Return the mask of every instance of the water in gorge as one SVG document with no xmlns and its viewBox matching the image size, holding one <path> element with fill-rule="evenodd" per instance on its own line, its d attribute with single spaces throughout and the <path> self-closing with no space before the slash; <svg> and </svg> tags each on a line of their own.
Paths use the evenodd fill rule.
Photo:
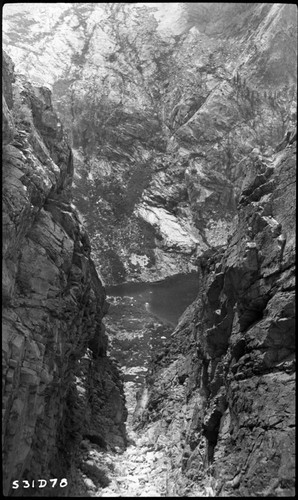
<svg viewBox="0 0 298 500">
<path fill-rule="evenodd" d="M 107 299 L 110 304 L 109 311 L 104 321 L 110 341 L 109 354 L 117 360 L 123 373 L 128 410 L 129 414 L 128 423 L 129 426 L 136 403 L 136 393 L 143 388 L 150 360 L 164 349 L 168 340 L 176 326 L 180 317 L 184 311 L 194 300 L 198 293 L 198 275 L 195 273 L 185 274 L 179 274 L 157 282 L 145 283 L 125 283 L 113 286 L 107 288 Z"/>
<path fill-rule="evenodd" d="M 94 456 L 100 465 L 110 463 L 113 468 L 113 473 L 109 472 L 111 482 L 99 492 L 97 496 L 169 496 L 169 471 L 171 467 L 171 459 L 165 446 L 155 450 L 151 438 L 150 431 L 141 431 L 134 427 L 134 418 L 138 397 L 144 390 L 146 376 L 150 360 L 167 348 L 167 341 L 177 325 L 179 318 L 187 307 L 194 301 L 198 293 L 199 282 L 197 273 L 178 275 L 154 283 L 125 283 L 107 288 L 107 299 L 110 304 L 109 310 L 104 322 L 109 338 L 109 354 L 115 358 L 118 362 L 124 377 L 124 387 L 128 416 L 126 424 L 128 439 L 128 446 L 124 453 L 118 454 L 106 453 L 95 451 Z"/>
<path fill-rule="evenodd" d="M 143 303 L 147 311 L 148 311 L 164 322 L 169 323 L 175 327 L 179 318 L 186 308 L 197 296 L 199 283 L 197 273 L 191 273 L 187 274 L 178 274 L 156 282 L 146 283 L 125 283 L 109 287 L 107 287 L 107 294 L 110 298 L 115 297 L 125 297 L 136 298 L 139 303 Z"/>
</svg>

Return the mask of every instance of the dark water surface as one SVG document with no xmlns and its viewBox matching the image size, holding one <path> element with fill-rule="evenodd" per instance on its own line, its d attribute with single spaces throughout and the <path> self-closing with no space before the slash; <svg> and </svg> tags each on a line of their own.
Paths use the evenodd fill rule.
<svg viewBox="0 0 298 500">
<path fill-rule="evenodd" d="M 129 297 L 137 298 L 139 302 L 142 302 L 147 311 L 164 321 L 176 326 L 179 318 L 184 311 L 195 299 L 198 293 L 199 284 L 197 272 L 188 274 L 179 274 L 157 282 L 149 283 L 125 283 L 105 288 L 108 296 Z"/>
<path fill-rule="evenodd" d="M 144 387 L 147 371 L 151 361 L 157 355 L 167 349 L 167 343 L 177 324 L 179 318 L 188 306 L 194 301 L 198 294 L 199 284 L 197 272 L 185 275 L 180 274 L 158 282 L 148 283 L 124 283 L 116 286 L 106 287 L 107 299 L 110 304 L 109 311 L 104 321 L 109 338 L 109 353 L 119 361 L 124 378 L 128 406 L 133 407 L 136 403 L 136 391 Z"/>
</svg>

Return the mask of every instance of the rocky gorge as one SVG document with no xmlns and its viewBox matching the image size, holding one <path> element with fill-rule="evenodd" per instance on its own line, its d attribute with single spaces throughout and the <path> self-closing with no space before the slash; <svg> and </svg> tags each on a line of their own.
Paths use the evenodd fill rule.
<svg viewBox="0 0 298 500">
<path fill-rule="evenodd" d="M 297 12 L 290 4 L 227 4 L 212 3 L 130 4 L 60 3 L 5 5 L 3 35 L 5 51 L 3 59 L 3 411 L 4 494 L 8 495 L 73 496 L 295 496 L 294 408 L 295 342 L 295 315 L 296 61 Z M 43 477 L 48 486 L 40 489 L 34 482 Z M 49 481 L 54 478 L 60 479 L 54 488 Z M 13 488 L 13 480 L 26 487 Z"/>
<path fill-rule="evenodd" d="M 23 495 L 22 481 L 30 485 L 39 478 L 44 480 L 68 478 L 60 489 L 62 493 L 71 480 L 69 473 L 80 442 L 85 434 L 91 440 L 125 448 L 126 440 L 124 420 L 126 415 L 123 389 L 117 366 L 106 356 L 107 344 L 102 319 L 108 308 L 105 291 L 91 259 L 89 238 L 71 201 L 70 187 L 73 173 L 72 152 L 65 139 L 62 127 L 52 107 L 49 92 L 44 88 L 35 88 L 25 82 L 15 82 L 12 60 L 4 52 L 3 59 L 3 88 L 4 92 L 3 119 L 3 266 L 2 285 L 3 307 L 2 311 L 3 429 L 4 495 L 19 493 L 19 489 L 13 490 L 13 481 L 18 481 Z M 44 489 L 45 494 L 51 495 L 51 486 Z M 30 495 L 37 491 L 30 487 Z"/>
</svg>

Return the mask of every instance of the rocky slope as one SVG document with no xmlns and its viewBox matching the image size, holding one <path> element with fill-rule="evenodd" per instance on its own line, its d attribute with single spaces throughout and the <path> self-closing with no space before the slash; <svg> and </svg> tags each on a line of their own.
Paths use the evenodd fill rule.
<svg viewBox="0 0 298 500">
<path fill-rule="evenodd" d="M 230 240 L 227 248 L 206 253 L 200 260 L 201 284 L 197 300 L 186 310 L 163 353 L 159 353 L 148 377 L 145 404 L 141 405 L 136 416 L 136 427 L 145 426 L 156 449 L 162 444 L 167 448 L 171 461 L 170 483 L 173 495 L 189 494 L 224 496 L 295 496 L 295 451 L 294 447 L 295 421 L 294 395 L 295 387 L 295 230 L 296 144 L 293 139 L 269 159 L 258 160 L 251 165 L 243 184 L 238 206 L 237 227 Z"/>
<path fill-rule="evenodd" d="M 68 493 L 72 478 L 80 475 L 78 447 L 83 436 L 105 448 L 124 447 L 126 443 L 125 428 L 126 411 L 122 383 L 117 366 L 107 356 L 107 340 L 101 320 L 108 309 L 104 289 L 90 256 L 90 242 L 79 215 L 72 203 L 71 187 L 73 175 L 72 153 L 58 118 L 53 109 L 49 89 L 34 86 L 14 76 L 12 59 L 3 53 L 3 282 L 2 337 L 3 391 L 2 430 L 4 495 L 64 496 Z M 37 479 L 56 479 L 58 484 L 39 489 Z M 12 489 L 12 481 L 19 481 L 18 488 Z M 68 483 L 60 483 L 61 478 L 66 478 Z"/>
<path fill-rule="evenodd" d="M 21 442 L 25 450 L 32 431 L 38 437 L 31 448 L 44 471 L 49 455 L 55 466 L 68 459 L 56 451 L 61 443 L 72 443 L 68 434 L 63 435 L 64 423 L 84 438 L 73 469 L 73 492 L 95 496 L 151 493 L 166 496 L 294 496 L 294 272 L 296 72 L 296 8 L 286 4 L 184 3 L 166 4 L 36 4 L 6 5 L 4 15 L 4 45 L 17 62 L 17 69 L 53 89 L 54 100 L 73 147 L 73 167 L 58 118 L 53 115 L 46 90 L 36 90 L 19 78 L 24 101 L 19 105 L 21 116 L 16 117 L 27 129 L 14 138 L 10 84 L 5 81 L 4 134 L 8 150 L 30 156 L 25 165 L 43 173 L 50 157 L 44 177 L 26 176 L 31 205 L 22 212 L 19 173 L 12 183 L 17 193 L 13 200 L 21 215 L 16 219 L 16 237 L 9 233 L 4 280 L 9 319 L 15 311 L 29 330 L 35 330 L 36 310 L 42 315 L 43 329 L 52 342 L 45 355 L 46 373 L 57 372 L 63 388 L 70 382 L 69 399 L 64 396 L 64 416 L 47 417 L 47 407 L 34 432 L 26 427 Z M 197 300 L 187 309 L 169 340 L 159 346 L 134 414 L 136 438 L 122 455 L 119 450 L 123 443 L 123 408 L 117 371 L 105 355 L 106 341 L 100 322 L 106 308 L 103 291 L 97 288 L 90 258 L 91 242 L 95 266 L 106 282 L 149 281 L 198 269 L 201 284 Z M 106 322 L 117 350 L 128 344 L 135 349 L 134 334 L 144 346 L 156 326 L 145 318 L 117 317 L 117 313 L 127 314 L 130 304 L 124 301 Z M 11 470 L 19 470 L 14 445 L 21 438 L 10 429 L 13 396 L 9 396 L 5 416 L 5 451 Z M 40 269 L 48 270 L 48 262 L 57 260 L 56 231 L 65 232 L 62 274 L 57 275 L 58 264 L 48 272 L 53 282 L 49 291 Z M 27 396 L 18 392 L 19 371 L 5 370 L 8 395 L 16 387 L 16 400 L 27 401 Z M 48 217 L 55 236 L 53 243 L 38 239 L 40 220 Z M 46 263 L 32 268 L 30 241 L 39 244 Z M 41 455 L 39 443 L 45 451 L 43 421 L 57 438 L 47 441 L 53 453 Z M 49 294 L 50 311 L 31 299 L 36 287 L 39 294 Z M 82 213 L 82 220 L 69 203 L 69 188 L 74 166 L 74 201 Z M 71 421 L 68 411 L 75 397 L 81 424 Z M 63 285 L 63 301 L 51 296 L 58 279 Z M 70 369 L 70 381 L 58 362 L 61 351 Z M 86 315 L 80 313 L 68 322 L 68 309 L 76 308 L 77 302 Z M 70 357 L 64 342 L 66 334 L 75 337 Z M 17 404 L 21 422 L 28 422 L 27 407 Z M 28 214 L 33 214 L 28 236 L 23 233 Z M 83 218 L 91 239 L 81 232 Z M 52 368 L 51 345 L 57 358 Z M 19 473 L 33 478 L 26 468 Z M 12 317 L 9 328 L 19 325 Z M 90 399 L 96 404 L 83 410 Z M 89 308 L 96 315 L 90 320 Z M 109 380 L 101 374 L 107 369 Z M 62 423 L 56 431 L 54 421 Z"/>
<path fill-rule="evenodd" d="M 80 3 L 55 6 L 45 4 L 33 9 L 23 4 L 21 12 L 13 6 L 4 6 L 4 44 L 16 60 L 17 68 L 36 80 L 52 87 L 56 104 L 67 127 L 74 147 L 75 181 L 75 201 L 85 218 L 94 250 L 93 256 L 98 270 L 108 283 L 135 280 L 152 281 L 175 273 L 195 270 L 196 260 L 206 249 L 226 243 L 228 234 L 233 230 L 237 202 L 248 159 L 264 153 L 270 156 L 272 150 L 294 126 L 296 108 L 296 8 L 285 4 L 194 4 L 190 3 L 158 4 L 109 4 Z"/>
</svg>

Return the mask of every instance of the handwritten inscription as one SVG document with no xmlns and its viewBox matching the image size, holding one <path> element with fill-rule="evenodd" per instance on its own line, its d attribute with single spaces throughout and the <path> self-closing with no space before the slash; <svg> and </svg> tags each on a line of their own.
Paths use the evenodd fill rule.
<svg viewBox="0 0 298 500">
<path fill-rule="evenodd" d="M 55 478 L 54 479 L 44 480 L 46 479 L 41 479 L 29 481 L 25 480 L 20 481 L 15 479 L 12 483 L 12 489 L 25 488 L 44 488 L 48 485 L 52 487 L 53 488 L 58 487 L 63 488 L 67 486 L 68 482 L 66 478 L 59 479 Z"/>
</svg>

